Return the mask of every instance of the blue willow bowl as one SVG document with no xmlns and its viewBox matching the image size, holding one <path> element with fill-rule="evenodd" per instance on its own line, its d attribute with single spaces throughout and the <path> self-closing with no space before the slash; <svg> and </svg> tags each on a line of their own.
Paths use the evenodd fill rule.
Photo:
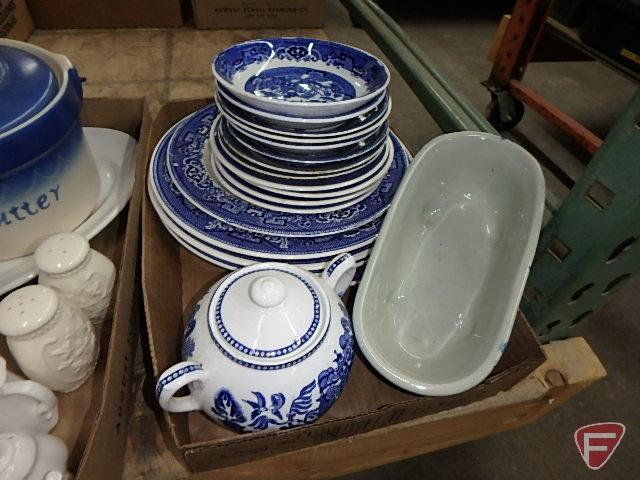
<svg viewBox="0 0 640 480">
<path fill-rule="evenodd" d="M 216 80 L 235 96 L 250 105 L 277 114 L 283 114 L 307 118 L 339 116 L 356 109 L 383 93 L 389 82 L 389 72 L 385 64 L 371 54 L 347 45 L 324 40 L 304 38 L 267 38 L 234 45 L 222 51 L 213 61 L 212 69 Z"/>
<path fill-rule="evenodd" d="M 78 73 L 66 57 L 51 53 L 39 47 L 18 41 L 0 39 L 0 98 L 10 106 L 0 111 L 0 246 L 0 261 L 31 254 L 43 239 L 53 233 L 73 230 L 88 217 L 96 204 L 100 181 L 95 162 L 84 137 L 80 120 L 82 104 L 82 87 Z"/>
<path fill-rule="evenodd" d="M 255 264 L 235 271 L 210 288 L 196 306 L 185 328 L 182 343 L 182 361 L 170 367 L 160 375 L 156 385 L 156 397 L 161 407 L 170 412 L 202 411 L 216 422 L 239 432 L 249 432 L 281 430 L 312 423 L 325 414 L 341 394 L 348 380 L 354 357 L 354 340 L 350 318 L 340 298 L 348 287 L 356 271 L 356 262 L 350 254 L 340 254 L 331 261 L 319 277 L 292 265 L 273 262 Z M 189 390 L 189 396 L 174 396 L 185 385 Z"/>
</svg>

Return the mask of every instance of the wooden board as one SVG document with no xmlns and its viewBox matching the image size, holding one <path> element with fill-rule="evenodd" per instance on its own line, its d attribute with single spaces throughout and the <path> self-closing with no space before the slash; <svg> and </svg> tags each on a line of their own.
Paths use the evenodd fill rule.
<svg viewBox="0 0 640 480">
<path fill-rule="evenodd" d="M 508 391 L 474 404 L 325 444 L 230 467 L 193 475 L 172 455 L 165 445 L 153 412 L 143 400 L 142 388 L 139 388 L 129 436 L 124 478 L 131 480 L 136 479 L 161 480 L 190 478 L 196 480 L 274 478 L 281 480 L 305 478 L 313 479 L 330 478 L 420 455 L 528 424 L 546 414 L 606 375 L 606 371 L 585 340 L 581 338 L 573 338 L 542 346 L 549 359 L 530 376 Z"/>
</svg>

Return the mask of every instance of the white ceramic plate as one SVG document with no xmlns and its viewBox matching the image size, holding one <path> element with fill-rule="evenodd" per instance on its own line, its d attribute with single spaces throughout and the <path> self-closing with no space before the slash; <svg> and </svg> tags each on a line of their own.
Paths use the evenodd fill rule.
<svg viewBox="0 0 640 480">
<path fill-rule="evenodd" d="M 101 181 L 98 205 L 94 211 L 75 231 L 89 239 L 93 238 L 109 224 L 122 210 L 130 199 L 133 187 L 135 171 L 134 151 L 137 143 L 135 139 L 120 131 L 108 129 L 87 127 L 83 129 L 88 144 L 96 160 Z M 32 255 L 0 262 L 0 296 L 37 277 L 37 271 Z"/>
<path fill-rule="evenodd" d="M 380 374 L 399 387 L 421 395 L 452 395 L 466 390 L 482 382 L 495 366 L 507 345 L 540 231 L 545 195 L 544 180 L 539 165 L 529 153 L 514 143 L 497 136 L 476 132 L 458 132 L 437 137 L 418 153 L 392 203 L 374 248 L 354 304 L 353 320 L 356 338 L 363 353 Z"/>
</svg>

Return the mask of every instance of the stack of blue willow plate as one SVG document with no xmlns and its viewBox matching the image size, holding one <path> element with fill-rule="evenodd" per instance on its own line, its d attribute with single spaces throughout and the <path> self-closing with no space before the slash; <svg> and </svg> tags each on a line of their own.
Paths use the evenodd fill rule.
<svg viewBox="0 0 640 480">
<path fill-rule="evenodd" d="M 216 102 L 194 113 L 173 126 L 158 143 L 152 157 L 149 178 L 149 196 L 162 222 L 177 241 L 193 253 L 211 262 L 230 269 L 265 261 L 279 261 L 294 264 L 314 272 L 320 272 L 328 261 L 339 253 L 349 252 L 355 256 L 362 270 L 388 207 L 410 162 L 409 153 L 387 125 L 392 102 L 387 92 L 389 73 L 385 65 L 372 55 L 352 47 L 328 41 L 302 38 L 271 38 L 234 45 L 220 53 L 213 61 L 213 72 L 217 81 Z"/>
</svg>

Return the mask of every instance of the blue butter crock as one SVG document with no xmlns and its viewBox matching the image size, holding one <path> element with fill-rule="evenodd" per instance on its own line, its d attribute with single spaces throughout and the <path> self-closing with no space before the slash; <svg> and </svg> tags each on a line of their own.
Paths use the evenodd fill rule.
<svg viewBox="0 0 640 480">
<path fill-rule="evenodd" d="M 32 253 L 42 239 L 56 232 L 73 230 L 89 216 L 96 203 L 100 181 L 94 158 L 85 140 L 80 120 L 82 105 L 82 86 L 78 73 L 66 57 L 51 53 L 39 47 L 22 42 L 0 39 L 0 245 L 0 261 Z"/>
</svg>

